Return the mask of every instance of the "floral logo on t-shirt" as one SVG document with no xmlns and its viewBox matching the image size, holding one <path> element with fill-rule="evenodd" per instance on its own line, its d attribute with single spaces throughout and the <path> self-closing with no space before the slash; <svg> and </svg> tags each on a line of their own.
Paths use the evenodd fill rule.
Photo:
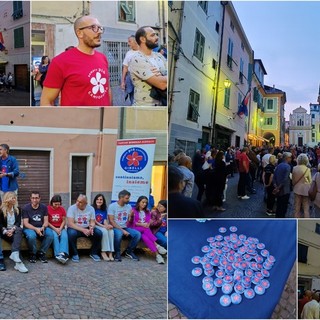
<svg viewBox="0 0 320 320">
<path fill-rule="evenodd" d="M 90 82 L 93 86 L 92 90 L 93 94 L 97 94 L 99 90 L 100 93 L 104 93 L 105 91 L 104 85 L 106 84 L 106 78 L 102 78 L 102 77 L 100 72 L 96 72 L 96 75 L 90 79 Z"/>
</svg>

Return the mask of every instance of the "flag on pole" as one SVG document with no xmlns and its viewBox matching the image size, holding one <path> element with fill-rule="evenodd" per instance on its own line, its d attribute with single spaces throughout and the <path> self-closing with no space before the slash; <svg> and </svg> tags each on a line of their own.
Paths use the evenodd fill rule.
<svg viewBox="0 0 320 320">
<path fill-rule="evenodd" d="M 249 88 L 249 89 L 243 100 L 239 106 L 238 109 L 238 113 L 237 111 L 238 116 L 242 118 L 248 116 L 248 106 L 251 95 L 251 88 Z"/>
<path fill-rule="evenodd" d="M 6 50 L 5 49 L 3 36 L 1 31 L 0 34 L 0 51 Z"/>
</svg>

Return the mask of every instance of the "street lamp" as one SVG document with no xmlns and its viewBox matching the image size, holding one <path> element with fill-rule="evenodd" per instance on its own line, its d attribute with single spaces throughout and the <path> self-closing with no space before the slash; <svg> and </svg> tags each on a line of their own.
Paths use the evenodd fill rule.
<svg viewBox="0 0 320 320">
<path fill-rule="evenodd" d="M 231 86 L 231 81 L 229 79 L 225 79 L 224 82 L 224 87 L 226 88 L 230 88 Z"/>
</svg>

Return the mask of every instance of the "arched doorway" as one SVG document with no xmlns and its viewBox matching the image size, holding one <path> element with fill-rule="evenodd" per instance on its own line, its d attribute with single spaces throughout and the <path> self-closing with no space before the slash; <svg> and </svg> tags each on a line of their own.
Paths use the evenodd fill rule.
<svg viewBox="0 0 320 320">
<path fill-rule="evenodd" d="M 276 140 L 276 139 L 273 133 L 267 132 L 268 133 L 264 133 L 263 138 L 267 139 L 269 141 L 268 144 L 268 145 L 273 146 L 275 146 Z"/>
</svg>

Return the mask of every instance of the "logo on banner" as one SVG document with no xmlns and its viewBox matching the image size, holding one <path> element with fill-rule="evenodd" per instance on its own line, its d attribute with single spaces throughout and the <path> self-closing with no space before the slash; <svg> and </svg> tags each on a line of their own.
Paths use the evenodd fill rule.
<svg viewBox="0 0 320 320">
<path fill-rule="evenodd" d="M 120 159 L 120 164 L 122 168 L 122 169 L 129 173 L 135 173 L 139 172 L 144 169 L 148 162 L 148 156 L 146 152 L 142 149 L 137 147 L 133 147 L 125 151 L 122 155 Z"/>
</svg>

